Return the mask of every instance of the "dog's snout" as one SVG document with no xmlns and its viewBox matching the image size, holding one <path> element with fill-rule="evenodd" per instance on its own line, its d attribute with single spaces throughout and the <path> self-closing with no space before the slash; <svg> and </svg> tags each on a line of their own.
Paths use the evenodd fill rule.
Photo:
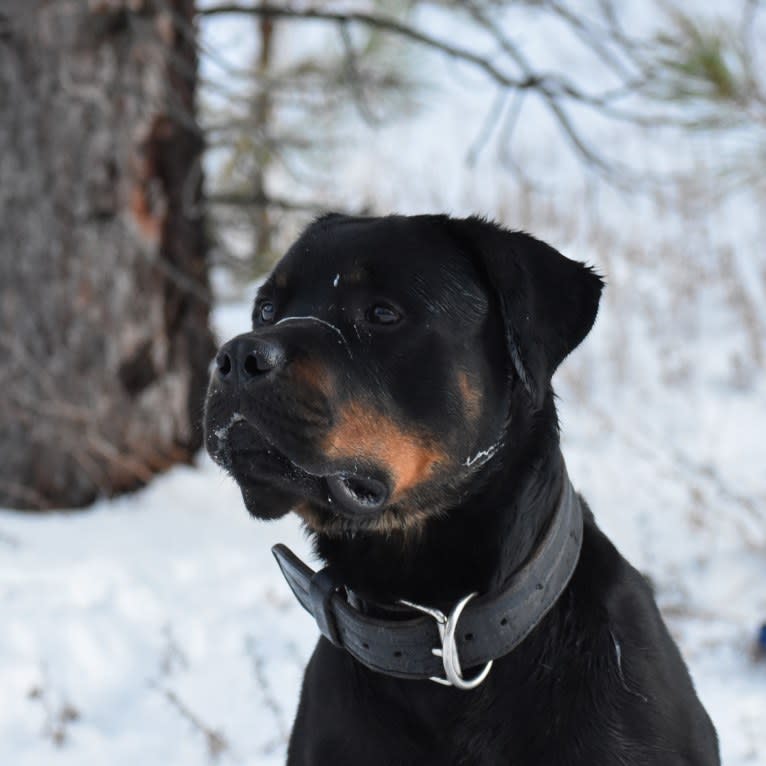
<svg viewBox="0 0 766 766">
<path fill-rule="evenodd" d="M 216 373 L 219 378 L 228 382 L 246 382 L 255 378 L 263 376 L 281 367 L 285 360 L 285 350 L 278 340 L 271 338 L 262 338 L 254 337 L 251 333 L 237 337 L 222 346 L 216 358 Z"/>
</svg>

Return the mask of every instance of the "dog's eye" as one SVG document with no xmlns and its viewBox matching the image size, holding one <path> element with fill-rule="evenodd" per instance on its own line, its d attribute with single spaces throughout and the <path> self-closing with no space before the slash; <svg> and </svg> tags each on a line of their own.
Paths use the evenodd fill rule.
<svg viewBox="0 0 766 766">
<path fill-rule="evenodd" d="M 275 307 L 273 303 L 269 302 L 264 302 L 260 307 L 258 312 L 258 316 L 261 321 L 265 323 L 269 323 L 273 321 L 275 316 Z"/>
<path fill-rule="evenodd" d="M 400 321 L 402 317 L 398 311 L 388 305 L 376 304 L 369 308 L 366 315 L 367 321 L 373 324 L 391 325 Z"/>
</svg>

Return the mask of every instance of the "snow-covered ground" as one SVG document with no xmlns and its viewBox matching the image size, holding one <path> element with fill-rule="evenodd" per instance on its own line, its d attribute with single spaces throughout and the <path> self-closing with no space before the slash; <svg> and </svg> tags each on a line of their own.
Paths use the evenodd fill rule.
<svg viewBox="0 0 766 766">
<path fill-rule="evenodd" d="M 445 84 L 416 118 L 376 127 L 358 127 L 349 152 L 335 158 L 325 186 L 328 196 L 349 207 L 371 204 L 374 210 L 484 212 L 548 239 L 568 255 L 596 264 L 609 281 L 595 330 L 557 375 L 565 454 L 574 484 L 588 499 L 600 524 L 629 559 L 653 579 L 666 619 L 682 648 L 699 692 L 719 730 L 725 766 L 766 764 L 766 661 L 755 661 L 751 651 L 757 628 L 766 618 L 766 476 L 763 441 L 766 428 L 766 232 L 762 199 L 747 191 L 724 203 L 716 202 L 715 145 L 647 135 L 603 136 L 603 146 L 641 163 L 696 166 L 694 182 L 626 199 L 607 186 L 584 180 L 550 130 L 544 143 L 534 109 L 519 126 L 514 148 L 544 190 L 531 193 L 500 167 L 492 141 L 471 167 L 464 162 L 467 149 L 478 134 L 492 96 L 476 74 L 442 61 L 429 63 L 430 79 Z M 195 467 L 175 469 L 142 492 L 80 512 L 34 515 L 0 510 L 0 766 L 55 766 L 242 764 L 261 766 L 282 764 L 303 668 L 318 633 L 282 580 L 268 549 L 278 540 L 310 556 L 296 518 L 256 523 L 245 514 L 236 486 L 202 455 Z M 247 328 L 252 287 L 244 287 L 237 299 L 218 305 L 214 318 L 222 340 Z M 249 24 L 221 31 L 216 44 L 226 52 L 253 33 Z"/>
</svg>

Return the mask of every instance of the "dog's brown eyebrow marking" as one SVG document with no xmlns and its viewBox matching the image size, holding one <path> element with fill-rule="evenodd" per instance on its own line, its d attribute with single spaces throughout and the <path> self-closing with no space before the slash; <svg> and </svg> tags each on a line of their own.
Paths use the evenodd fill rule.
<svg viewBox="0 0 766 766">
<path fill-rule="evenodd" d="M 338 421 L 328 434 L 323 444 L 323 450 L 330 459 L 345 459 L 362 458 L 374 461 L 388 470 L 394 483 L 392 500 L 396 501 L 402 494 L 427 480 L 438 465 L 447 461 L 445 451 L 417 434 L 404 429 L 392 419 L 356 401 L 350 401 L 339 413 Z"/>
<path fill-rule="evenodd" d="M 284 289 L 287 285 L 287 276 L 285 272 L 279 272 L 274 277 L 274 284 L 279 288 Z"/>
<path fill-rule="evenodd" d="M 473 422 L 478 419 L 481 409 L 481 393 L 474 385 L 469 374 L 465 370 L 460 370 L 457 374 L 458 385 L 463 401 L 466 414 L 469 421 Z"/>
<path fill-rule="evenodd" d="M 341 280 L 347 284 L 354 285 L 359 285 L 365 281 L 366 275 L 365 269 L 361 267 L 357 267 L 347 272 L 341 272 Z"/>
</svg>

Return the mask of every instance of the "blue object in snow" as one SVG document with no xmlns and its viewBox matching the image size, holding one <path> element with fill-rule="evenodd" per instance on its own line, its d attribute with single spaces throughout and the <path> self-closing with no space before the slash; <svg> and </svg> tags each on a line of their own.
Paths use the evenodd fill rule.
<svg viewBox="0 0 766 766">
<path fill-rule="evenodd" d="M 752 657 L 757 661 L 762 661 L 766 660 L 766 621 L 757 630 L 755 640 L 752 649 Z"/>
</svg>

